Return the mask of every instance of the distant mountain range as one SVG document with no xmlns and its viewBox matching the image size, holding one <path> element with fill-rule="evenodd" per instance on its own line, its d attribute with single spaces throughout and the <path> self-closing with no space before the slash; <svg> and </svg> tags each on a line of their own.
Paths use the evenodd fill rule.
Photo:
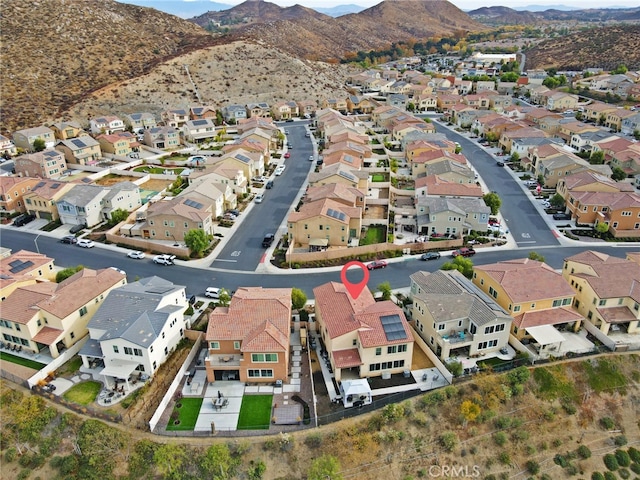
<svg viewBox="0 0 640 480">
<path fill-rule="evenodd" d="M 640 21 L 640 7 L 628 8 L 606 8 L 579 10 L 546 9 L 542 11 L 523 10 L 500 6 L 484 7 L 466 12 L 470 17 L 479 22 L 490 24 L 533 24 L 554 21 L 604 22 L 619 22 Z"/>
<path fill-rule="evenodd" d="M 183 18 L 190 18 L 202 15 L 210 11 L 221 11 L 231 9 L 234 5 L 209 1 L 210 0 L 195 0 L 191 1 L 179 0 L 117 0 L 118 2 L 152 8 Z M 318 7 L 314 9 L 319 12 L 332 17 L 336 17 L 352 13 L 360 12 L 366 8 L 355 4 L 346 4 L 328 8 L 322 8 Z"/>
</svg>

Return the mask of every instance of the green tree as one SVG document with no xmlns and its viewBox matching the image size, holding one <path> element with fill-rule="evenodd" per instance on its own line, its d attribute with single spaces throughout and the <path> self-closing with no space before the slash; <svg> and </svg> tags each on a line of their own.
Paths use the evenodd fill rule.
<svg viewBox="0 0 640 480">
<path fill-rule="evenodd" d="M 304 291 L 298 288 L 293 287 L 291 295 L 292 303 L 292 308 L 295 310 L 299 310 L 303 309 L 307 301 L 307 297 Z"/>
<path fill-rule="evenodd" d="M 342 480 L 343 476 L 339 473 L 340 469 L 339 461 L 334 457 L 330 455 L 324 455 L 317 458 L 312 461 L 307 474 L 307 480 Z"/>
<path fill-rule="evenodd" d="M 595 227 L 596 232 L 598 232 L 600 236 L 601 236 L 609 230 L 609 225 L 603 222 L 599 222 Z"/>
<path fill-rule="evenodd" d="M 467 278 L 471 278 L 473 274 L 473 263 L 471 259 L 459 255 L 455 257 L 452 261 L 444 263 L 441 267 L 442 270 L 457 270 L 461 273 Z"/>
<path fill-rule="evenodd" d="M 528 256 L 529 259 L 538 261 L 543 262 L 545 262 L 545 257 L 538 253 L 534 251 L 531 251 Z"/>
<path fill-rule="evenodd" d="M 154 454 L 154 462 L 163 478 L 169 480 L 180 480 L 182 477 L 182 469 L 184 464 L 190 460 L 183 446 L 174 444 L 164 444 L 157 448 Z"/>
<path fill-rule="evenodd" d="M 628 176 L 626 174 L 621 168 L 617 167 L 613 167 L 612 169 L 612 173 L 611 178 L 616 181 L 620 181 L 625 179 Z"/>
<path fill-rule="evenodd" d="M 218 303 L 222 306 L 228 306 L 231 300 L 231 296 L 227 290 L 225 289 L 221 289 L 219 293 L 218 299 Z"/>
<path fill-rule="evenodd" d="M 445 451 L 450 452 L 454 450 L 458 443 L 458 436 L 454 432 L 448 431 L 440 435 L 439 439 L 439 443 Z"/>
<path fill-rule="evenodd" d="M 414 112 L 416 110 L 416 106 L 415 103 L 411 102 L 408 102 L 407 105 L 406 109 L 410 112 Z"/>
<path fill-rule="evenodd" d="M 128 437 L 118 430 L 98 420 L 87 420 L 82 425 L 78 434 L 78 438 L 77 442 L 81 452 L 80 461 L 80 469 L 78 478 L 89 479 L 94 479 L 113 478 L 112 472 L 118 462 L 124 461 L 123 454 L 126 448 L 128 441 Z"/>
<path fill-rule="evenodd" d="M 193 229 L 184 234 L 184 241 L 187 246 L 196 257 L 201 257 L 204 251 L 209 247 L 211 240 L 211 235 L 208 234 L 201 229 Z"/>
<path fill-rule="evenodd" d="M 79 265 L 75 267 L 70 267 L 57 272 L 55 280 L 57 284 L 62 282 L 76 273 L 85 268 L 83 265 Z"/>
<path fill-rule="evenodd" d="M 204 472 L 213 480 L 225 480 L 231 478 L 235 475 L 238 463 L 232 456 L 228 446 L 224 443 L 219 444 L 215 444 L 209 447 L 200 462 L 200 465 Z"/>
<path fill-rule="evenodd" d="M 564 197 L 561 194 L 557 193 L 550 198 L 549 202 L 552 206 L 556 208 L 560 208 L 564 207 L 565 203 Z"/>
<path fill-rule="evenodd" d="M 518 162 L 520 161 L 520 157 L 518 153 L 516 152 L 515 152 L 511 155 L 510 160 L 512 162 Z"/>
<path fill-rule="evenodd" d="M 391 286 L 389 282 L 387 281 L 378 285 L 377 288 L 382 294 L 382 300 L 390 300 L 392 292 Z"/>
<path fill-rule="evenodd" d="M 484 195 L 483 199 L 485 203 L 491 210 L 491 215 L 496 215 L 501 207 L 501 200 L 497 193 L 491 192 Z"/>
<path fill-rule="evenodd" d="M 592 153 L 589 159 L 589 163 L 595 165 L 605 164 L 604 163 L 604 153 L 601 149 Z"/>
<path fill-rule="evenodd" d="M 33 149 L 35 152 L 39 152 L 43 151 L 46 147 L 46 144 L 44 140 L 39 138 L 36 138 L 33 143 Z"/>
<path fill-rule="evenodd" d="M 130 213 L 126 210 L 121 208 L 118 208 L 111 213 L 111 217 L 108 223 L 112 226 L 124 221 L 128 218 L 129 214 Z"/>
<path fill-rule="evenodd" d="M 266 466 L 264 462 L 260 459 L 257 461 L 251 461 L 252 465 L 248 468 L 247 475 L 250 480 L 261 480 L 266 470 Z"/>
<path fill-rule="evenodd" d="M 622 64 L 618 66 L 613 71 L 612 69 L 611 74 L 623 74 L 627 73 L 628 69 L 627 69 L 626 65 Z"/>
</svg>

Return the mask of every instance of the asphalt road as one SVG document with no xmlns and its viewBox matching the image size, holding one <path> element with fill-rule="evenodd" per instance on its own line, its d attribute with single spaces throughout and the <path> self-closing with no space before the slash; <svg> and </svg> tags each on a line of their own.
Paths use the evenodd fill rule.
<svg viewBox="0 0 640 480">
<path fill-rule="evenodd" d="M 249 272 L 240 272 L 215 268 L 195 268 L 181 265 L 163 266 L 154 264 L 149 256 L 141 260 L 130 259 L 126 257 L 126 251 L 113 246 L 104 246 L 98 243 L 93 249 L 85 249 L 72 245 L 62 244 L 57 239 L 41 235 L 37 240 L 37 250 L 34 241 L 36 237 L 32 232 L 2 227 L 0 231 L 0 245 L 11 249 L 15 252 L 21 249 L 36 250 L 55 259 L 56 266 L 65 267 L 80 265 L 95 269 L 114 266 L 125 271 L 130 282 L 140 278 L 156 275 L 170 280 L 176 284 L 186 286 L 188 295 L 203 295 L 207 286 L 223 287 L 231 291 L 235 290 L 240 286 L 262 286 L 266 288 L 283 287 L 295 287 L 304 290 L 309 298 L 313 298 L 312 291 L 314 287 L 330 281 L 340 282 L 340 270 L 316 272 L 310 269 L 289 271 L 273 274 Z M 370 272 L 368 287 L 374 292 L 381 283 L 388 281 L 393 289 L 406 288 L 410 283 L 409 276 L 416 271 L 434 271 L 451 258 L 445 256 L 438 260 L 421 261 L 413 257 L 408 257 L 398 263 L 390 262 L 387 268 Z M 536 249 L 498 250 L 478 253 L 471 259 L 476 266 L 511 259 L 527 257 L 530 251 L 534 250 L 545 257 L 546 263 L 556 269 L 562 268 L 564 258 L 586 250 L 586 246 L 574 247 L 550 246 Z M 622 257 L 632 248 L 594 244 L 592 249 L 616 256 Z M 358 281 L 350 276 L 350 281 Z"/>
<path fill-rule="evenodd" d="M 261 242 L 266 234 L 271 233 L 276 234 L 279 227 L 295 206 L 294 202 L 299 190 L 306 180 L 310 170 L 315 163 L 308 160 L 313 153 L 313 145 L 311 139 L 305 137 L 307 121 L 285 123 L 279 124 L 289 132 L 286 139 L 293 147 L 290 151 L 291 156 L 287 159 L 281 159 L 280 163 L 284 162 L 286 168 L 281 176 L 272 175 L 270 179 L 274 182 L 273 188 L 268 190 L 263 188 L 258 190 L 264 193 L 264 200 L 260 204 L 255 203 L 249 211 L 242 214 L 245 215 L 235 232 L 232 239 L 224 247 L 210 266 L 240 271 L 254 271 L 264 256 L 266 249 L 261 246 Z"/>
</svg>

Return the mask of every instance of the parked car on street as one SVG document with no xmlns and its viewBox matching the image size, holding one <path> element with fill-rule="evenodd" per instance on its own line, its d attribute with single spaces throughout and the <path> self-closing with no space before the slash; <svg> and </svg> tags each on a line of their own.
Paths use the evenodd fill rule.
<svg viewBox="0 0 640 480">
<path fill-rule="evenodd" d="M 500 167 L 504 167 L 505 166 L 504 162 L 498 161 L 497 160 L 496 165 Z"/>
<path fill-rule="evenodd" d="M 83 248 L 92 248 L 96 245 L 95 244 L 92 240 L 85 239 L 81 239 L 77 241 L 76 245 Z"/>
<path fill-rule="evenodd" d="M 470 247 L 463 247 L 461 248 L 456 250 L 452 253 L 452 257 L 462 256 L 464 257 L 468 257 L 472 256 L 476 253 L 474 249 Z"/>
<path fill-rule="evenodd" d="M 127 255 L 127 257 L 135 259 L 144 259 L 145 257 L 145 253 L 140 251 L 130 251 Z"/>
<path fill-rule="evenodd" d="M 205 297 L 210 298 L 217 300 L 219 300 L 220 295 L 224 290 L 220 288 L 216 287 L 207 287 L 205 291 Z"/>
<path fill-rule="evenodd" d="M 440 252 L 427 252 L 420 257 L 421 260 L 425 261 L 439 259 L 441 256 Z"/>
<path fill-rule="evenodd" d="M 36 216 L 31 214 L 25 214 L 27 213 L 23 214 L 22 214 L 15 218 L 13 222 L 13 226 L 20 227 L 25 225 L 29 223 L 34 220 L 35 220 Z"/>
<path fill-rule="evenodd" d="M 76 244 L 77 242 L 77 238 L 73 235 L 65 235 L 60 241 L 61 243 L 70 244 Z"/>
<path fill-rule="evenodd" d="M 369 270 L 382 269 L 387 267 L 387 262 L 383 260 L 374 260 L 366 265 L 367 269 Z"/>
<path fill-rule="evenodd" d="M 264 194 L 260 193 L 256 195 L 254 199 L 255 203 L 262 203 L 262 202 L 264 198 Z"/>
<path fill-rule="evenodd" d="M 553 219 L 556 220 L 571 220 L 572 217 L 570 213 L 554 213 L 553 215 Z"/>
<path fill-rule="evenodd" d="M 163 255 L 157 255 L 153 258 L 153 262 L 157 264 L 164 265 L 173 265 L 176 257 L 175 255 L 161 254 Z"/>
<path fill-rule="evenodd" d="M 252 183 L 265 183 L 267 180 L 267 178 L 263 176 L 255 176 L 257 177 L 253 177 L 251 180 Z"/>
<path fill-rule="evenodd" d="M 266 183 L 265 188 L 268 189 L 272 189 L 274 184 L 273 180 L 270 180 Z"/>
<path fill-rule="evenodd" d="M 284 171 L 286 167 L 284 166 L 286 165 L 278 165 L 278 167 L 276 167 L 274 174 L 277 176 L 281 176 Z"/>
<path fill-rule="evenodd" d="M 275 236 L 274 234 L 267 234 L 263 239 L 262 243 L 262 247 L 267 248 L 273 243 Z"/>
<path fill-rule="evenodd" d="M 290 154 L 291 153 L 287 152 L 282 156 L 286 159 L 290 158 Z"/>
</svg>

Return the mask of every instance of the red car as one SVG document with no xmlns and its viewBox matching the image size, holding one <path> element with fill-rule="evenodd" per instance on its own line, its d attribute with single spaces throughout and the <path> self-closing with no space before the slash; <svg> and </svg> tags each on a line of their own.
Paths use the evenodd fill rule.
<svg viewBox="0 0 640 480">
<path fill-rule="evenodd" d="M 456 250 L 452 253 L 452 257 L 462 256 L 464 257 L 468 257 L 472 256 L 476 253 L 474 249 L 469 247 L 463 247 L 457 250 Z"/>
<path fill-rule="evenodd" d="M 290 154 L 291 153 L 287 152 L 284 154 L 284 158 L 290 158 Z"/>
<path fill-rule="evenodd" d="M 383 260 L 376 260 L 367 264 L 367 270 L 373 270 L 377 269 L 384 268 L 387 266 L 387 262 Z"/>
</svg>

